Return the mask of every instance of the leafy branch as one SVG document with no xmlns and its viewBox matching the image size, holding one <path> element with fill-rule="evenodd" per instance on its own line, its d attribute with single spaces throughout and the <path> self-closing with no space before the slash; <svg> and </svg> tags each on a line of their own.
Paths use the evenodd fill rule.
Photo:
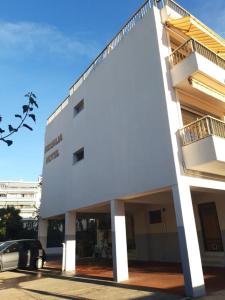
<svg viewBox="0 0 225 300">
<path fill-rule="evenodd" d="M 36 96 L 34 93 L 30 92 L 25 95 L 28 99 L 28 100 L 27 104 L 23 105 L 22 108 L 23 111 L 22 114 L 15 114 L 14 117 L 20 119 L 20 122 L 18 126 L 14 127 L 10 124 L 8 126 L 8 130 L 3 130 L 5 129 L 0 128 L 0 141 L 6 142 L 5 143 L 10 147 L 13 143 L 12 139 L 8 139 L 8 138 L 17 132 L 23 127 L 27 128 L 32 132 L 33 128 L 24 122 L 29 118 L 31 118 L 35 123 L 36 121 L 36 117 L 34 113 L 33 113 L 35 108 L 39 108 L 36 100 Z M 2 116 L 0 116 L 0 122 L 2 122 Z"/>
</svg>

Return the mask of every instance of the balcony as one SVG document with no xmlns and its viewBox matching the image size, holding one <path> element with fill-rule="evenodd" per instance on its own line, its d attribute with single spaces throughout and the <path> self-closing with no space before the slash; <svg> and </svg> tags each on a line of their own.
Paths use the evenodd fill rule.
<svg viewBox="0 0 225 300">
<path fill-rule="evenodd" d="M 198 120 L 189 124 L 180 130 L 180 133 L 182 141 L 182 148 L 184 161 L 186 169 L 198 171 L 216 175 L 225 176 L 225 122 L 217 119 L 210 116 L 206 116 Z"/>
<path fill-rule="evenodd" d="M 186 90 L 197 96 L 201 96 L 205 95 L 216 99 L 225 102 L 225 60 L 221 57 L 200 43 L 193 39 L 189 39 L 174 51 L 172 53 L 169 58 L 171 66 L 172 83 L 174 87 Z"/>
<path fill-rule="evenodd" d="M 172 65 L 175 65 L 191 54 L 192 52 L 196 52 L 200 54 L 209 60 L 225 70 L 225 60 L 198 42 L 193 39 L 189 39 L 183 44 L 174 51 L 171 55 L 171 59 Z"/>
</svg>

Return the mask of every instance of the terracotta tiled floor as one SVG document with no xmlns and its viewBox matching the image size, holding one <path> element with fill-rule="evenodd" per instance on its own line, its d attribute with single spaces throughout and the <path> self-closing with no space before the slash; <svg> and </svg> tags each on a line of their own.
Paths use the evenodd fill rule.
<svg viewBox="0 0 225 300">
<path fill-rule="evenodd" d="M 146 263 L 130 262 L 129 265 L 129 280 L 122 283 L 125 284 L 144 287 L 171 293 L 184 295 L 184 280 L 180 264 L 150 262 Z M 112 267 L 112 262 L 104 260 L 82 259 L 77 262 L 77 268 L 76 275 L 91 278 L 113 280 Z M 225 288 L 225 268 L 204 268 L 204 273 L 206 288 L 208 294 Z M 60 269 L 61 265 L 60 261 L 48 261 L 46 265 L 47 268 Z"/>
</svg>

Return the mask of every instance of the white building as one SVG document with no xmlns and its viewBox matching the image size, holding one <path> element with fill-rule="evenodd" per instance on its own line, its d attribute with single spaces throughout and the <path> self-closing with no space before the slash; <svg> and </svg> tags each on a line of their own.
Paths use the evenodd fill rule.
<svg viewBox="0 0 225 300">
<path fill-rule="evenodd" d="M 69 95 L 48 119 L 45 140 L 45 157 L 43 171 L 43 191 L 39 235 L 42 242 L 46 242 L 48 218 L 65 218 L 66 264 L 66 271 L 76 270 L 75 247 L 76 243 L 75 222 L 76 214 L 105 212 L 111 214 L 113 262 L 114 277 L 117 282 L 128 279 L 128 264 L 127 237 L 133 228 L 135 239 L 135 249 L 131 256 L 138 260 L 175 262 L 181 261 L 185 280 L 186 294 L 190 296 L 204 295 L 205 291 L 202 264 L 225 266 L 225 182 L 225 41 L 213 31 L 172 0 L 169 0 L 155 4 L 148 0 L 129 21 L 70 89 Z M 134 221 L 126 229 L 125 220 L 132 217 Z"/>
<path fill-rule="evenodd" d="M 39 181 L 32 182 L 24 181 L 0 181 L 0 208 L 5 208 L 9 206 L 12 206 L 20 210 L 20 215 L 24 224 L 28 225 L 34 221 L 37 216 L 38 211 L 40 206 L 41 194 L 41 182 Z"/>
</svg>

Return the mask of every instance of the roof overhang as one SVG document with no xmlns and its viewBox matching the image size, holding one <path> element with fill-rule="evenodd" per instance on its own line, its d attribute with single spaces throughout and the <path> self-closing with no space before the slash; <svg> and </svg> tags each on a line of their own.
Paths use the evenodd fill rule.
<svg viewBox="0 0 225 300">
<path fill-rule="evenodd" d="M 166 22 L 167 26 L 176 28 L 177 29 L 186 35 L 198 41 L 205 46 L 222 57 L 223 58 L 225 58 L 225 40 L 197 19 L 191 15 L 190 16 L 186 16 L 181 18 L 175 19 L 170 19 Z"/>
</svg>

